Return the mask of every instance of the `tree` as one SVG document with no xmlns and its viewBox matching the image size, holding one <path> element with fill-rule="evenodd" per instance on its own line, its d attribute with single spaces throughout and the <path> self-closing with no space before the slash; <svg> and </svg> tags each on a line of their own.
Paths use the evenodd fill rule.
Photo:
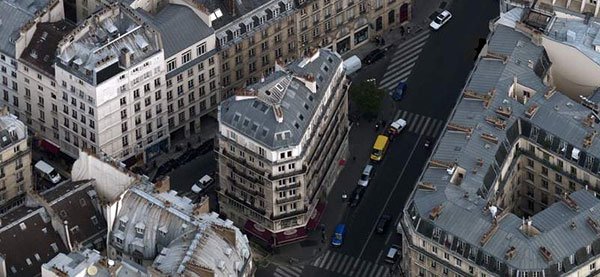
<svg viewBox="0 0 600 277">
<path fill-rule="evenodd" d="M 351 86 L 350 91 L 350 95 L 352 100 L 358 107 L 358 108 L 363 115 L 367 117 L 376 117 L 384 97 L 384 91 L 380 89 L 376 86 L 375 82 L 370 82 L 365 81 Z"/>
</svg>

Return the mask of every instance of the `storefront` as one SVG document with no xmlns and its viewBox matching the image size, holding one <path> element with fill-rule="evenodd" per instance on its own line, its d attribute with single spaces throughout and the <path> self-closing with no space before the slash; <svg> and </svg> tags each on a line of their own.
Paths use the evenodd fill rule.
<svg viewBox="0 0 600 277">
<path fill-rule="evenodd" d="M 336 51 L 340 54 L 342 54 L 350 50 L 351 48 L 351 44 L 350 36 L 347 36 L 346 38 L 339 40 L 336 44 Z"/>
<path fill-rule="evenodd" d="M 356 46 L 367 40 L 368 40 L 368 24 L 361 29 L 355 32 L 354 35 L 354 46 Z"/>
</svg>

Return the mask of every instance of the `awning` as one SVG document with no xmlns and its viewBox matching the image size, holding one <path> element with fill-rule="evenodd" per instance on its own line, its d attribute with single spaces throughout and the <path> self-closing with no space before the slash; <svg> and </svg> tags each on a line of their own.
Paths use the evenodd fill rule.
<svg viewBox="0 0 600 277">
<path fill-rule="evenodd" d="M 319 201 L 321 202 L 317 203 L 316 207 L 309 220 L 306 226 L 307 231 L 308 230 L 312 230 L 316 228 L 320 221 L 324 210 L 326 206 L 326 202 L 324 201 Z"/>
<path fill-rule="evenodd" d="M 247 220 L 244 226 L 244 230 L 246 231 L 252 235 L 272 245 L 273 241 L 273 237 L 271 232 L 268 230 L 263 228 L 263 227 L 256 223 L 251 220 Z"/>
<path fill-rule="evenodd" d="M 53 154 L 58 154 L 60 151 L 60 146 L 57 145 L 45 139 L 42 139 L 40 142 L 40 147 Z"/>
<path fill-rule="evenodd" d="M 291 230 L 283 231 L 285 232 L 276 233 L 276 239 L 275 246 L 280 246 L 291 243 L 301 240 L 305 239 L 307 236 L 307 231 L 305 227 L 300 227 Z"/>
</svg>

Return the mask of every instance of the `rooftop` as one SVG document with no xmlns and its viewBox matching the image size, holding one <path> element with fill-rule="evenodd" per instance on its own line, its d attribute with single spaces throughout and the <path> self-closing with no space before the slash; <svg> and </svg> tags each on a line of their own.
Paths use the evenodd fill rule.
<svg viewBox="0 0 600 277">
<path fill-rule="evenodd" d="M 30 66 L 33 66 L 46 73 L 54 77 L 54 64 L 56 56 L 56 51 L 59 41 L 67 34 L 75 28 L 72 24 L 64 20 L 51 23 L 38 23 L 36 30 L 29 44 L 21 55 L 21 60 Z"/>
<path fill-rule="evenodd" d="M 299 144 L 307 128 L 321 103 L 324 93 L 330 85 L 336 72 L 341 65 L 342 59 L 335 53 L 325 49 L 320 49 L 312 57 L 290 64 L 285 71 L 277 71 L 267 77 L 262 81 L 237 92 L 237 96 L 224 100 L 220 106 L 219 115 L 219 122 L 229 127 L 271 149 L 277 149 Z"/>
<path fill-rule="evenodd" d="M 600 202 L 593 193 L 585 190 L 574 192 L 568 197 L 581 207 L 577 210 L 570 209 L 565 203 L 557 202 L 531 217 L 533 226 L 541 232 L 535 237 L 526 236 L 519 229 L 523 220 L 508 212 L 500 218 L 495 226 L 487 206 L 494 192 L 490 189 L 498 177 L 498 168 L 502 167 L 510 149 L 519 137 L 524 137 L 541 145 L 548 145 L 548 149 L 595 175 L 600 169 L 600 143 L 587 144 L 586 139 L 590 133 L 600 131 L 599 125 L 591 126 L 583 124 L 583 119 L 589 116 L 591 110 L 543 84 L 540 76 L 544 76 L 550 63 L 543 48 L 532 43 L 530 38 L 510 27 L 497 24 L 488 39 L 487 55 L 479 59 L 467 82 L 462 95 L 430 160 L 430 164 L 424 171 L 412 197 L 413 201 L 407 213 L 415 216 L 412 222 L 420 233 L 435 237 L 442 244 L 449 243 L 448 247 L 479 263 L 486 254 L 511 268 L 527 270 L 540 270 L 550 268 L 550 273 L 557 272 L 557 262 L 568 261 L 570 255 L 577 253 L 577 262 L 584 261 L 586 246 L 592 245 L 594 253 L 600 253 L 600 243 L 597 239 L 597 231 L 589 227 L 589 218 L 594 222 L 600 221 Z M 449 170 L 458 167 L 465 169 L 459 186 L 452 182 Z M 498 230 L 491 233 L 486 243 L 481 244 L 482 237 L 491 229 Z M 552 254 L 550 260 L 540 253 L 542 248 Z M 514 249 L 514 255 L 507 256 L 508 249 Z M 581 228 L 570 228 L 572 222 Z M 506 266 L 497 271 L 502 275 Z M 434 232 L 435 227 L 440 229 L 439 234 Z"/>
<path fill-rule="evenodd" d="M 165 59 L 172 56 L 214 34 L 214 30 L 207 25 L 190 7 L 182 5 L 172 4 L 168 4 L 155 15 L 145 12 L 142 8 L 135 9 L 139 14 L 148 19 L 148 22 L 161 33 L 164 49 Z"/>
<path fill-rule="evenodd" d="M 6 149 L 10 147 L 15 143 L 27 139 L 27 129 L 23 122 L 20 121 L 15 115 L 9 114 L 7 108 L 0 108 L 0 150 Z"/>
<path fill-rule="evenodd" d="M 0 51 L 14 57 L 15 53 L 15 43 L 19 36 L 19 31 L 27 22 L 35 17 L 35 13 L 43 9 L 51 1 L 45 0 L 25 0 L 21 1 L 11 0 L 0 0 Z"/>
<path fill-rule="evenodd" d="M 269 3 L 275 3 L 280 0 L 229 0 L 225 1 L 215 0 L 191 0 L 207 8 L 207 10 L 213 13 L 218 9 L 222 12 L 222 16 L 213 21 L 212 22 L 212 27 L 216 30 L 221 28 L 243 16 L 249 13 L 255 9 Z"/>
<path fill-rule="evenodd" d="M 60 253 L 51 260 L 42 265 L 42 269 L 52 272 L 59 276 L 71 277 L 82 276 L 111 277 L 138 277 L 147 276 L 145 270 L 139 266 L 131 264 L 126 261 L 110 261 L 95 250 L 85 249 L 86 250 L 72 252 L 68 254 Z"/>
<path fill-rule="evenodd" d="M 59 42 L 58 60 L 57 65 L 93 85 L 97 85 L 134 66 L 160 51 L 160 38 L 157 32 L 143 23 L 142 19 L 133 13 L 130 8 L 124 7 L 117 3 L 114 3 L 96 12 L 77 28 Z"/>
<path fill-rule="evenodd" d="M 591 18 L 587 19 L 579 17 L 555 17 L 553 24 L 551 24 L 547 32 L 548 37 L 570 46 L 577 48 L 581 52 L 600 66 L 600 23 L 597 18 Z"/>
</svg>

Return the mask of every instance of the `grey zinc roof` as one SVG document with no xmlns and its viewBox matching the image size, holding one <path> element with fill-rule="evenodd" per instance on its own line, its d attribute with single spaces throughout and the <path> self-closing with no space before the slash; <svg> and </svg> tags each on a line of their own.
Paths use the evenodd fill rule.
<svg viewBox="0 0 600 277">
<path fill-rule="evenodd" d="M 207 8 L 211 13 L 218 9 L 222 10 L 223 16 L 213 21 L 212 24 L 213 28 L 216 30 L 247 14 L 251 12 L 255 9 L 264 5 L 270 2 L 275 3 L 278 1 L 276 0 L 254 0 L 232 1 L 233 5 L 233 10 L 229 8 L 225 1 L 219 0 L 194 0 L 195 2 L 200 4 Z"/>
<path fill-rule="evenodd" d="M 593 17 L 590 19 L 588 24 L 585 24 L 584 19 L 576 17 L 562 18 L 557 17 L 549 28 L 547 36 L 557 41 L 576 48 L 590 59 L 600 65 L 600 53 L 595 50 L 593 46 L 600 45 L 600 23 Z"/>
<path fill-rule="evenodd" d="M 26 22 L 33 18 L 36 11 L 43 9 L 49 2 L 48 0 L 25 0 L 21 1 L 11 0 L 0 0 L 0 51 L 9 55 L 14 58 L 15 52 L 15 42 L 19 37 L 19 30 Z"/>
<path fill-rule="evenodd" d="M 529 66 L 537 64 L 545 53 L 543 48 L 532 43 L 530 38 L 511 28 L 497 24 L 489 38 L 487 52 L 508 56 L 507 60 L 488 58 L 479 59 L 464 89 L 482 94 L 494 91 L 489 107 L 485 109 L 483 101 L 461 98 L 448 122 L 474 129 L 470 137 L 463 133 L 445 130 L 430 159 L 456 163 L 467 171 L 460 185 L 450 184 L 450 176 L 446 170 L 429 166 L 424 171 L 419 181 L 436 186 L 436 191 L 416 189 L 412 196 L 415 211 L 421 218 L 481 252 L 490 255 L 516 269 L 533 270 L 547 269 L 572 255 L 579 253 L 598 238 L 586 222 L 588 216 L 600 222 L 600 200 L 591 192 L 583 190 L 572 193 L 571 197 L 580 207 L 576 212 L 561 202 L 556 202 L 532 217 L 533 224 L 542 233 L 531 238 L 519 231 L 523 221 L 514 214 L 508 214 L 499 221 L 498 231 L 482 247 L 479 240 L 492 225 L 491 214 L 483 212 L 490 195 L 485 187 L 486 177 L 496 178 L 492 173 L 503 165 L 496 162 L 496 154 L 500 148 L 508 147 L 507 134 L 513 125 L 524 122 L 529 122 L 581 151 L 582 155 L 600 157 L 600 145 L 597 141 L 587 148 L 583 147 L 584 137 L 593 130 L 600 132 L 600 127 L 586 127 L 581 120 L 591 113 L 589 109 L 557 92 L 547 100 L 543 95 L 549 89 Z M 506 119 L 507 128 L 501 131 L 485 121 L 487 116 L 499 116 L 494 111 L 500 106 L 512 108 L 512 116 Z M 519 85 L 527 87 L 536 92 L 524 105 L 507 95 L 516 80 Z M 548 248 L 553 257 L 552 262 L 546 262 L 539 252 L 540 245 Z M 434 220 L 429 219 L 430 210 L 439 205 L 443 207 L 441 214 Z M 480 139 L 483 133 L 493 134 L 500 142 L 496 144 Z M 533 103 L 540 108 L 532 118 L 526 117 L 525 112 Z M 512 246 L 518 250 L 515 258 L 505 260 L 506 251 Z M 480 158 L 483 163 L 482 167 L 475 167 Z M 571 222 L 575 222 L 576 228 L 571 228 Z"/>
<path fill-rule="evenodd" d="M 302 67 L 296 62 L 289 65 L 286 71 L 277 71 L 265 78 L 264 82 L 259 82 L 245 89 L 249 90 L 262 91 L 270 89 L 278 83 L 290 81 L 283 93 L 280 103 L 283 114 L 283 122 L 279 123 L 276 119 L 272 106 L 260 100 L 260 97 L 250 99 L 238 100 L 233 97 L 223 101 L 220 107 L 219 122 L 233 129 L 271 149 L 276 149 L 299 144 L 306 130 L 322 100 L 323 94 L 329 85 L 335 72 L 342 62 L 341 58 L 336 53 L 320 48 L 318 58 Z M 314 74 L 317 86 L 317 93 L 311 92 L 299 78 L 308 74 Z"/>
<path fill-rule="evenodd" d="M 165 58 L 170 57 L 213 34 L 214 30 L 207 25 L 192 9 L 186 6 L 174 4 L 168 4 L 155 15 L 152 15 L 139 8 L 135 10 L 148 20 L 161 34 L 164 50 Z"/>
</svg>

